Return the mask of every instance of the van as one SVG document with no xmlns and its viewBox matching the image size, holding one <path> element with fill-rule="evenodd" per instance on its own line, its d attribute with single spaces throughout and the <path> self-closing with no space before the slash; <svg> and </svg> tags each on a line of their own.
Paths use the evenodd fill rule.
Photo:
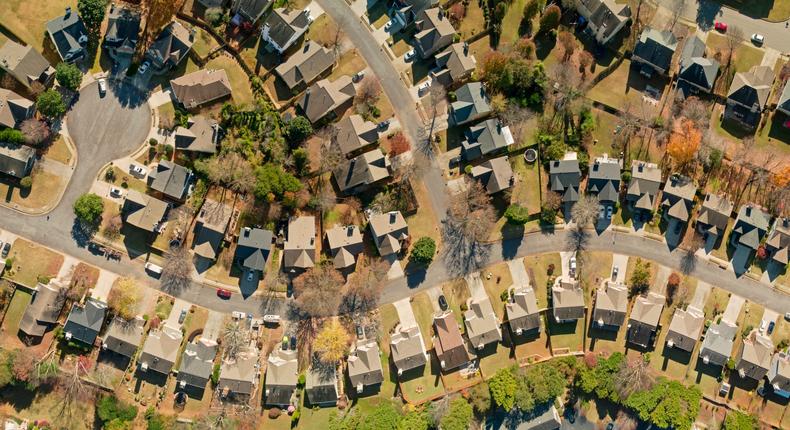
<svg viewBox="0 0 790 430">
<path fill-rule="evenodd" d="M 150 262 L 146 262 L 145 265 L 145 270 L 152 273 L 159 275 L 161 275 L 163 270 L 162 267 L 157 265 Z"/>
</svg>

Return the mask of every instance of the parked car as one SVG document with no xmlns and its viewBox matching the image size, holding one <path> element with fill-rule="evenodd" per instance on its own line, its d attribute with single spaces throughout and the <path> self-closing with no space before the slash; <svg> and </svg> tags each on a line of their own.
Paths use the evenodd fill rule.
<svg viewBox="0 0 790 430">
<path fill-rule="evenodd" d="M 9 253 L 11 248 L 11 243 L 9 242 L 7 242 L 3 245 L 2 254 L 0 254 L 3 257 L 1 258 L 5 258 L 7 257 Z"/>
<path fill-rule="evenodd" d="M 271 324 L 279 324 L 280 320 L 280 315 L 272 314 L 266 314 L 268 315 L 264 315 L 263 319 L 264 323 Z"/>
<path fill-rule="evenodd" d="M 607 206 L 606 213 L 606 218 L 607 220 L 611 220 L 612 219 L 613 211 L 613 207 L 611 206 Z"/>
<path fill-rule="evenodd" d="M 612 278 L 614 281 L 617 277 L 619 272 L 619 268 L 618 266 L 614 266 L 612 272 Z"/>
<path fill-rule="evenodd" d="M 790 321 L 790 312 L 786 312 L 784 316 L 785 320 Z M 5 257 L 5 255 L 8 255 L 4 247 L 3 252 L 3 257 Z M 8 244 L 5 245 L 8 246 Z"/>
<path fill-rule="evenodd" d="M 389 126 L 392 120 L 388 119 L 378 123 L 378 128 L 383 129 L 387 129 Z"/>
<path fill-rule="evenodd" d="M 110 191 L 109 192 L 110 196 L 119 198 L 123 196 L 123 190 L 119 188 L 115 187 L 110 187 Z"/>
<path fill-rule="evenodd" d="M 756 45 L 761 45 L 765 42 L 765 37 L 758 33 L 754 33 L 756 34 L 752 34 L 751 39 L 752 43 Z"/>
<path fill-rule="evenodd" d="M 289 337 L 287 336 L 283 336 L 281 344 L 281 349 L 283 350 L 287 350 L 289 345 Z"/>
<path fill-rule="evenodd" d="M 411 50 L 409 50 L 404 56 L 404 61 L 408 62 L 412 60 L 415 56 L 416 55 L 416 51 L 413 49 Z"/>
<path fill-rule="evenodd" d="M 723 33 L 727 31 L 727 27 L 728 28 L 726 23 L 716 21 L 714 25 L 715 30 L 716 30 Z"/>
<path fill-rule="evenodd" d="M 759 330 L 760 333 L 764 333 L 767 327 L 767 322 L 766 320 L 762 320 L 760 325 Z"/>
<path fill-rule="evenodd" d="M 362 80 L 363 79 L 365 75 L 364 71 L 359 71 L 361 72 L 357 72 L 352 78 L 352 79 L 354 82 L 358 82 Z"/>
<path fill-rule="evenodd" d="M 438 298 L 438 302 L 440 306 L 440 308 L 444 311 L 448 309 L 448 304 L 444 295 L 440 295 Z"/>
<path fill-rule="evenodd" d="M 356 334 L 357 338 L 361 339 L 364 338 L 364 331 L 361 325 L 356 325 Z"/>
<path fill-rule="evenodd" d="M 188 312 L 187 309 L 182 309 L 179 316 L 178 321 L 179 324 L 182 324 L 184 321 Z"/>
<path fill-rule="evenodd" d="M 147 175 L 147 171 L 144 167 L 134 164 L 130 164 L 130 172 L 134 175 L 141 178 L 146 176 Z"/>
<path fill-rule="evenodd" d="M 297 346 L 297 339 L 295 336 L 291 336 L 290 339 L 290 347 L 292 350 L 296 350 Z"/>
<path fill-rule="evenodd" d="M 387 32 L 389 31 L 393 24 L 394 23 L 390 20 L 386 22 L 384 26 L 384 31 Z"/>
<path fill-rule="evenodd" d="M 575 277 L 577 265 L 576 257 L 575 256 L 570 259 L 569 266 L 570 272 L 570 276 Z"/>
<path fill-rule="evenodd" d="M 230 299 L 230 298 L 232 295 L 232 293 L 226 289 L 218 288 L 217 291 L 217 296 L 223 299 Z"/>
<path fill-rule="evenodd" d="M 150 64 L 148 61 L 144 61 L 140 66 L 138 69 L 138 73 L 142 75 L 143 74 L 145 74 L 150 66 Z"/>
<path fill-rule="evenodd" d="M 163 268 L 160 266 L 150 262 L 146 262 L 145 265 L 145 270 L 152 273 L 159 275 L 161 275 Z"/>
<path fill-rule="evenodd" d="M 429 89 L 431 85 L 431 81 L 429 80 L 419 85 L 417 89 L 418 93 L 418 95 L 422 95 L 424 93 Z"/>
<path fill-rule="evenodd" d="M 769 335 L 771 335 L 775 327 L 775 323 L 776 322 L 772 321 L 768 324 L 767 333 Z"/>
<path fill-rule="evenodd" d="M 247 314 L 243 312 L 239 311 L 232 311 L 231 316 L 232 314 L 232 318 L 241 320 L 242 319 L 246 318 Z"/>
<path fill-rule="evenodd" d="M 101 77 L 98 81 L 98 87 L 100 95 L 102 95 L 103 96 L 106 92 L 107 88 L 106 79 L 102 78 Z"/>
</svg>

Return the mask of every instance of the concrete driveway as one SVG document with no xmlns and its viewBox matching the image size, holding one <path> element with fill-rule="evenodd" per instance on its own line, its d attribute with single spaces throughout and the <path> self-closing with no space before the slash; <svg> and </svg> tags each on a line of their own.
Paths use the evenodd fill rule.
<svg viewBox="0 0 790 430">
<path fill-rule="evenodd" d="M 617 266 L 618 272 L 616 279 L 611 279 L 615 282 L 625 283 L 626 279 L 627 263 L 628 265 L 629 258 L 627 255 L 617 254 L 613 254 L 612 273 Z"/>
<path fill-rule="evenodd" d="M 742 307 L 745 301 L 746 300 L 742 297 L 732 294 L 730 298 L 726 308 L 722 316 L 722 320 L 726 321 L 734 325 L 736 324 L 739 315 Z"/>
<path fill-rule="evenodd" d="M 711 285 L 702 281 L 698 281 L 697 287 L 695 291 L 694 297 L 690 300 L 689 305 L 695 307 L 700 310 L 703 309 L 709 295 L 712 289 Z"/>
<path fill-rule="evenodd" d="M 524 259 L 518 258 L 520 259 L 511 260 L 507 261 L 508 266 L 510 271 L 513 284 L 516 288 L 525 287 L 530 285 L 530 281 L 529 276 L 524 263 Z"/>
<path fill-rule="evenodd" d="M 406 328 L 417 327 L 417 324 L 410 301 L 410 298 L 406 298 L 397 301 L 393 303 L 398 314 L 401 328 Z"/>
<path fill-rule="evenodd" d="M 570 263 L 571 257 L 572 259 L 576 252 L 572 252 L 560 251 L 561 261 L 561 266 L 562 272 L 561 279 L 568 281 L 571 279 L 570 272 Z"/>
<path fill-rule="evenodd" d="M 426 292 L 430 299 L 430 301 L 435 313 L 439 313 L 443 312 L 439 304 L 438 298 L 443 294 L 442 290 L 439 286 L 435 286 L 426 290 Z"/>
<path fill-rule="evenodd" d="M 209 310 L 208 318 L 204 327 L 202 337 L 216 341 L 219 339 L 225 319 L 227 314 L 219 312 L 213 310 Z"/>
<path fill-rule="evenodd" d="M 98 299 L 106 302 L 113 284 L 118 277 L 117 275 L 113 273 L 106 270 L 101 269 L 97 282 L 95 286 L 91 291 L 91 296 Z"/>
<path fill-rule="evenodd" d="M 659 265 L 655 281 L 650 289 L 650 291 L 664 295 L 666 294 L 666 288 L 669 276 L 671 275 L 672 271 L 671 269 L 663 265 Z"/>
<path fill-rule="evenodd" d="M 165 322 L 172 327 L 180 327 L 179 318 L 182 311 L 188 312 L 190 307 L 191 307 L 191 303 L 186 301 L 182 299 L 176 298 L 174 302 L 173 306 L 168 318 Z"/>
<path fill-rule="evenodd" d="M 487 296 L 481 277 L 481 272 L 477 272 L 468 275 L 464 278 L 469 288 L 471 294 L 471 298 L 475 299 L 479 299 L 486 298 Z"/>
</svg>

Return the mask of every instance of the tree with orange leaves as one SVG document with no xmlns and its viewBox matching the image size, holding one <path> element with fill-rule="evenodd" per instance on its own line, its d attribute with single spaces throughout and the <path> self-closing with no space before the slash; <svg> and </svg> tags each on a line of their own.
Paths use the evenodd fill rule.
<svg viewBox="0 0 790 430">
<path fill-rule="evenodd" d="M 790 166 L 785 166 L 784 168 L 773 176 L 773 183 L 778 187 L 787 187 L 790 183 Z"/>
<path fill-rule="evenodd" d="M 678 167 L 685 167 L 693 160 L 700 146 L 703 134 L 699 131 L 691 120 L 685 119 L 677 125 L 670 136 L 667 150 L 669 154 L 673 159 Z"/>
</svg>

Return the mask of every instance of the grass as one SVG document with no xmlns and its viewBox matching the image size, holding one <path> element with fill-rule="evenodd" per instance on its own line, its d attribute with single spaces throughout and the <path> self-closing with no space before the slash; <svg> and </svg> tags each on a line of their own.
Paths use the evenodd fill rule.
<svg viewBox="0 0 790 430">
<path fill-rule="evenodd" d="M 194 43 L 192 47 L 194 51 L 200 58 L 205 59 L 214 50 L 219 47 L 219 45 L 212 35 L 198 27 L 194 27 L 195 32 Z"/>
<path fill-rule="evenodd" d="M 427 293 L 423 292 L 413 296 L 411 304 L 415 318 L 425 343 L 426 350 L 429 350 L 432 346 L 432 336 L 433 330 L 432 326 L 433 322 L 434 309 L 432 305 L 431 300 Z"/>
<path fill-rule="evenodd" d="M 400 378 L 400 389 L 405 400 L 409 403 L 419 403 L 445 393 L 445 389 L 440 374 L 440 366 L 434 354 L 430 354 L 430 361 L 426 366 L 403 373 Z M 425 336 L 425 331 L 422 335 Z"/>
<path fill-rule="evenodd" d="M 648 285 L 653 286 L 654 282 L 655 282 L 659 264 L 648 260 L 637 258 L 629 258 L 626 270 L 625 283 L 629 285 L 631 284 L 631 279 L 632 275 L 637 263 L 637 260 L 641 260 L 642 264 L 649 264 L 650 280 Z"/>
<path fill-rule="evenodd" d="M 244 71 L 232 57 L 222 54 L 206 63 L 204 69 L 225 69 L 232 88 L 232 98 L 238 104 L 247 104 L 253 102 L 253 96 L 248 77 Z M 190 70 L 191 66 L 198 67 L 191 62 L 187 66 L 187 74 L 196 70 Z"/>
<path fill-rule="evenodd" d="M 186 334 L 185 336 L 187 339 L 198 330 L 202 330 L 204 328 L 208 318 L 208 310 L 204 308 L 195 306 L 191 306 L 185 319 L 182 325 Z"/>
<path fill-rule="evenodd" d="M 331 415 L 338 412 L 337 408 L 333 407 L 311 407 L 305 403 L 307 396 L 303 394 L 302 399 L 302 406 L 300 414 L 299 427 L 302 428 L 321 428 L 328 423 Z"/>
<path fill-rule="evenodd" d="M 478 353 L 478 357 L 480 357 L 480 372 L 484 379 L 489 379 L 500 369 L 509 367 L 515 363 L 514 360 L 515 356 L 511 357 L 511 348 L 502 344 L 496 343 L 487 346 L 483 351 Z"/>
<path fill-rule="evenodd" d="M 539 163 L 528 164 L 525 160 L 523 156 L 520 155 L 509 158 L 516 180 L 515 186 L 513 187 L 511 201 L 513 203 L 517 203 L 528 209 L 530 214 L 536 214 L 540 212 L 541 200 L 541 187 L 540 172 L 541 168 Z"/>
<path fill-rule="evenodd" d="M 33 180 L 32 187 L 28 190 L 23 190 L 18 187 L 4 183 L 0 183 L 0 195 L 3 195 L 5 204 L 30 210 L 42 210 L 55 204 L 62 191 L 66 184 L 67 179 L 53 173 L 48 172 L 35 167 L 31 175 Z"/>
<path fill-rule="evenodd" d="M 469 1 L 465 9 L 465 16 L 457 27 L 457 31 L 460 36 L 461 40 L 465 40 L 484 30 L 485 28 L 485 20 L 483 12 L 478 2 L 474 1 Z M 502 28 L 506 28 L 505 23 L 503 23 Z M 523 7 L 518 9 L 520 10 L 524 8 Z"/>
<path fill-rule="evenodd" d="M 570 352 L 583 351 L 585 328 L 585 319 L 581 318 L 574 323 L 568 323 L 558 324 L 552 317 L 548 317 L 548 333 L 551 338 L 551 349 L 556 352 L 560 350 L 566 349 Z"/>
<path fill-rule="evenodd" d="M 63 256 L 46 248 L 20 238 L 15 240 L 13 244 L 8 258 L 13 260 L 12 269 L 6 272 L 6 277 L 18 283 L 31 288 L 36 287 L 38 276 L 46 276 L 53 279 L 57 274 L 64 260 Z"/>
<path fill-rule="evenodd" d="M 663 89 L 666 87 L 666 79 L 657 76 L 652 79 L 647 80 L 641 76 L 637 70 L 632 70 L 630 60 L 624 60 L 620 66 L 612 73 L 602 80 L 589 91 L 587 95 L 588 98 L 599 102 L 617 109 L 622 110 L 629 105 L 640 110 L 643 106 L 647 114 L 652 115 L 656 113 L 657 108 L 645 103 L 643 97 L 642 89 L 648 84 L 656 88 Z"/>
<path fill-rule="evenodd" d="M 547 285 L 550 278 L 561 274 L 561 259 L 559 253 L 550 253 L 525 257 L 524 262 L 531 279 L 534 283 L 533 288 L 535 292 L 539 308 L 543 309 L 548 306 L 548 292 Z M 548 269 L 550 265 L 554 265 L 553 275 L 548 275 Z"/>
<path fill-rule="evenodd" d="M 135 177 L 128 172 L 121 169 L 118 166 L 112 165 L 100 173 L 99 178 L 106 181 L 106 176 L 105 176 L 108 169 L 112 169 L 114 173 L 114 179 L 107 182 L 118 186 L 122 188 L 135 190 L 141 193 L 145 194 L 148 188 L 146 182 Z M 123 185 L 125 182 L 126 186 Z"/>
<path fill-rule="evenodd" d="M 717 315 L 722 314 L 726 308 L 730 298 L 730 294 L 725 290 L 713 287 L 709 295 L 704 307 L 703 311 L 707 319 L 712 319 Z"/>
<path fill-rule="evenodd" d="M 723 0 L 718 1 L 729 6 L 750 17 L 764 19 L 771 22 L 779 22 L 787 20 L 790 16 L 790 1 L 786 0 L 759 0 L 753 1 Z"/>
<path fill-rule="evenodd" d="M 225 247 L 220 250 L 220 254 L 215 262 L 205 273 L 206 277 L 217 282 L 232 285 L 238 285 L 240 281 L 239 280 L 241 274 L 237 267 L 233 266 L 233 257 L 230 258 L 226 255 L 222 255 L 222 253 L 230 253 L 232 257 L 234 252 L 232 249 Z"/>
<path fill-rule="evenodd" d="M 168 102 L 162 105 L 157 108 L 160 120 L 160 128 L 164 123 L 171 124 L 175 124 L 175 107 L 172 102 Z"/>
<path fill-rule="evenodd" d="M 438 227 L 436 223 L 437 218 L 434 212 L 428 190 L 423 181 L 413 181 L 412 186 L 419 206 L 415 214 L 410 215 L 405 218 L 409 228 L 409 235 L 416 240 L 422 237 L 431 237 L 437 242 L 437 249 L 441 245 L 441 235 Z"/>
<path fill-rule="evenodd" d="M 330 81 L 334 81 L 342 76 L 351 76 L 365 69 L 367 65 L 356 49 L 352 49 L 343 53 L 338 60 L 332 72 L 328 78 Z"/>
<path fill-rule="evenodd" d="M 367 9 L 366 13 L 371 24 L 376 30 L 384 26 L 389 19 L 388 13 L 387 2 L 384 0 L 377 0 L 372 6 Z"/>
<path fill-rule="evenodd" d="M 54 139 L 53 143 L 48 147 L 44 157 L 50 160 L 57 161 L 64 164 L 68 164 L 74 155 L 70 149 L 62 135 L 58 134 Z"/>
<path fill-rule="evenodd" d="M 592 133 L 593 137 L 593 144 L 590 149 L 590 158 L 593 159 L 600 156 L 605 153 L 616 157 L 619 151 L 613 147 L 614 137 L 614 131 L 619 123 L 618 117 L 605 111 L 593 107 L 592 112 L 596 122 L 596 126 Z"/>
<path fill-rule="evenodd" d="M 19 325 L 26 309 L 32 299 L 32 294 L 21 289 L 16 289 L 4 316 L 3 323 L 3 330 L 7 336 L 16 336 L 19 330 Z"/>
<path fill-rule="evenodd" d="M 334 41 L 338 31 L 338 25 L 330 18 L 328 14 L 324 13 L 311 23 L 306 36 L 309 40 L 313 40 L 322 45 L 326 46 L 330 46 Z"/>
<path fill-rule="evenodd" d="M 760 65 L 763 55 L 763 51 L 751 46 L 746 43 L 742 43 L 735 49 L 734 58 L 734 70 L 737 72 L 747 72 L 753 66 Z M 727 51 L 727 37 L 713 32 L 709 32 L 706 42 L 711 58 L 716 51 Z"/>
<path fill-rule="evenodd" d="M 766 123 L 762 130 L 755 137 L 756 150 L 775 156 L 780 156 L 790 160 L 790 129 L 782 125 L 790 119 L 783 113 L 776 111 L 772 114 L 767 114 Z"/>
<path fill-rule="evenodd" d="M 773 333 L 770 335 L 775 345 L 777 345 L 783 340 L 790 342 L 790 322 L 783 318 L 783 314 L 778 316 Z"/>
<path fill-rule="evenodd" d="M 64 13 L 65 7 L 71 7 L 73 11 L 77 12 L 77 0 L 54 0 L 43 2 L 29 2 L 21 0 L 8 0 L 3 2 L 3 6 L 0 12 L 0 21 L 13 33 L 27 44 L 33 46 L 37 51 L 42 52 L 46 44 L 52 47 L 45 30 L 48 21 Z M 53 65 L 57 63 L 59 59 L 53 49 L 47 57 Z"/>
<path fill-rule="evenodd" d="M 582 281 L 582 285 L 586 293 L 585 297 L 589 297 L 589 293 L 593 288 L 597 288 L 600 282 L 611 277 L 612 271 L 613 257 L 611 253 L 603 252 L 584 252 L 580 259 L 582 268 L 581 273 Z"/>
<path fill-rule="evenodd" d="M 482 277 L 483 284 L 498 319 L 502 321 L 505 315 L 505 303 L 500 298 L 501 294 L 509 288 L 513 283 L 509 268 L 506 262 L 492 266 L 484 270 L 486 274 L 491 273 L 491 278 L 486 280 L 487 276 Z"/>
<path fill-rule="evenodd" d="M 445 283 L 442 287 L 442 291 L 448 303 L 449 307 L 460 327 L 464 327 L 464 319 L 462 305 L 465 310 L 467 300 L 471 297 L 470 290 L 465 280 L 463 279 L 458 279 Z"/>
<path fill-rule="evenodd" d="M 393 304 L 388 304 L 379 308 L 379 316 L 380 320 L 379 331 L 380 336 L 379 341 L 380 350 L 382 351 L 381 358 L 382 368 L 384 376 L 383 381 L 380 387 L 380 396 L 387 398 L 394 396 L 397 389 L 397 371 L 393 371 L 391 363 L 389 359 L 390 351 L 390 332 L 399 322 L 398 314 Z"/>
<path fill-rule="evenodd" d="M 173 303 L 170 297 L 164 295 L 160 295 L 156 304 L 154 312 L 156 316 L 158 316 L 163 321 L 167 319 L 173 307 Z"/>
<path fill-rule="evenodd" d="M 17 388 L 7 387 L 0 396 L 2 403 L 0 407 L 0 414 L 5 417 L 12 416 L 30 421 L 32 423 L 36 421 L 49 423 L 54 428 L 73 430 L 88 430 L 94 428 L 93 423 L 94 411 L 95 405 L 93 401 L 77 401 L 71 402 L 71 406 L 63 412 L 63 395 L 61 390 L 41 389 L 29 391 L 21 387 Z"/>
<path fill-rule="evenodd" d="M 513 0 L 508 7 L 505 15 L 502 21 L 501 26 L 502 30 L 500 36 L 499 45 L 503 46 L 507 44 L 511 44 L 521 37 L 520 25 L 522 20 L 523 10 L 526 0 Z"/>
</svg>

